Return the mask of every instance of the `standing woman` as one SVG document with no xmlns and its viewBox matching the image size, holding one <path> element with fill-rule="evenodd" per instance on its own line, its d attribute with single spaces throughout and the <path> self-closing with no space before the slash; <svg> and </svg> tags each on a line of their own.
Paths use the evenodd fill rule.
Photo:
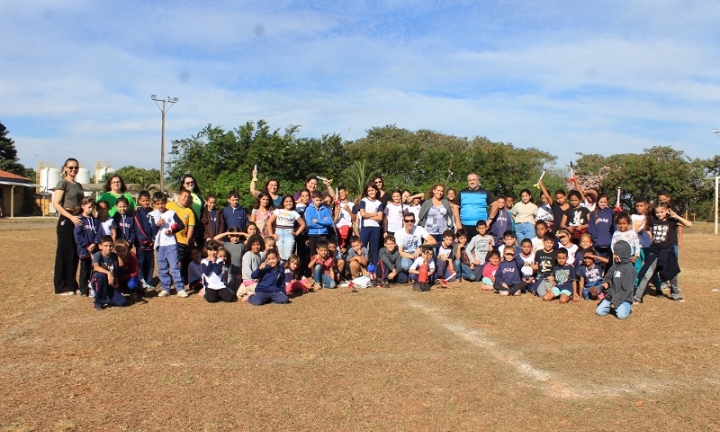
<svg viewBox="0 0 720 432">
<path fill-rule="evenodd" d="M 136 207 L 136 203 L 131 194 L 128 193 L 126 185 L 123 179 L 118 175 L 113 175 L 105 184 L 105 192 L 97 200 L 97 202 L 104 201 L 108 202 L 110 208 L 108 215 L 112 218 L 115 214 L 117 210 L 116 203 L 117 199 L 123 196 L 128 199 L 128 213 L 132 215 Z"/>
<path fill-rule="evenodd" d="M 450 229 L 454 231 L 454 214 L 450 202 L 444 196 L 445 186 L 441 183 L 436 183 L 430 191 L 431 199 L 425 201 L 420 207 L 418 218 L 418 226 L 425 228 L 428 233 L 435 238 L 437 244 L 441 244 L 443 237 L 442 235 L 445 230 Z"/>
<path fill-rule="evenodd" d="M 74 234 L 74 226 L 81 226 L 82 222 L 78 216 L 81 203 L 84 197 L 82 185 L 75 181 L 79 168 L 79 161 L 74 158 L 68 158 L 62 167 L 66 177 L 57 184 L 53 197 L 53 207 L 59 215 L 58 224 L 56 229 L 57 237 L 57 245 L 54 276 L 54 284 L 55 294 L 64 296 L 73 295 L 78 288 L 76 277 L 77 268 L 79 259 Z"/>
<path fill-rule="evenodd" d="M 362 195 L 362 199 L 359 205 L 360 224 L 360 236 L 362 245 L 367 247 L 370 257 L 370 262 L 374 263 L 379 261 L 379 253 L 381 237 L 381 228 L 384 215 L 384 207 L 379 198 L 379 188 L 374 184 L 370 184 L 365 187 Z"/>
<path fill-rule="evenodd" d="M 249 190 L 252 196 L 257 199 L 262 192 L 269 195 L 272 201 L 272 206 L 275 208 L 281 208 L 282 206 L 283 196 L 278 193 L 279 189 L 279 181 L 275 179 L 271 179 L 267 181 L 264 188 L 260 191 L 256 190 L 257 177 L 258 171 L 254 168 L 252 174 L 252 179 L 249 188 Z"/>
<path fill-rule="evenodd" d="M 202 197 L 201 191 L 197 182 L 191 174 L 185 174 L 182 179 L 181 184 L 181 188 L 190 191 L 191 196 L 192 200 L 191 204 L 191 208 L 195 214 L 196 220 L 200 220 L 202 212 L 204 205 L 204 200 Z"/>
</svg>

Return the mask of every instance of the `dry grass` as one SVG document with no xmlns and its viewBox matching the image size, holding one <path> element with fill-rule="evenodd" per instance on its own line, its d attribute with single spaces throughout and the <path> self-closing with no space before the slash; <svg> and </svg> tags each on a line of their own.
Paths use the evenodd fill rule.
<svg viewBox="0 0 720 432">
<path fill-rule="evenodd" d="M 45 225 L 24 229 L 4 227 L 0 231 L 2 253 L 0 288 L 0 431 L 78 430 L 429 430 L 720 430 L 720 319 L 720 284 L 716 276 L 720 261 L 716 237 L 687 231 L 681 257 L 684 304 L 650 297 L 624 322 L 594 316 L 594 303 L 548 304 L 534 297 L 501 298 L 467 283 L 446 290 L 415 294 L 406 287 L 364 290 L 359 293 L 326 290 L 294 299 L 293 305 L 256 307 L 240 304 L 209 305 L 200 298 L 151 298 L 147 303 L 95 313 L 88 298 L 58 298 L 51 294 L 55 228 Z"/>
</svg>

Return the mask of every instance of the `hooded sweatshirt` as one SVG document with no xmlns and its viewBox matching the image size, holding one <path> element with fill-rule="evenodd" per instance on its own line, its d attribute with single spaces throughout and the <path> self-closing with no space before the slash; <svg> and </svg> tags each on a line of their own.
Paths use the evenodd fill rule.
<svg viewBox="0 0 720 432">
<path fill-rule="evenodd" d="M 608 284 L 608 288 L 606 292 L 606 297 L 616 308 L 626 301 L 632 303 L 634 292 L 634 286 L 637 274 L 634 264 L 630 261 L 631 257 L 631 247 L 626 241 L 619 241 L 615 246 L 615 253 L 621 262 L 615 262 L 607 273 L 603 282 Z"/>
</svg>

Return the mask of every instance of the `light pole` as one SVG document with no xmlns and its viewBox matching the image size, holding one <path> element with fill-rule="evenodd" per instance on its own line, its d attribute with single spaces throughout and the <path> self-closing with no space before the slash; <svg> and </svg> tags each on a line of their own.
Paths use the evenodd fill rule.
<svg viewBox="0 0 720 432">
<path fill-rule="evenodd" d="M 152 95 L 151 99 L 156 102 L 156 104 L 162 113 L 162 130 L 161 145 L 160 186 L 161 190 L 165 193 L 164 182 L 164 167 L 165 145 L 165 124 L 166 114 L 173 105 L 179 101 L 177 97 L 172 98 L 168 96 L 162 99 L 158 99 L 156 95 Z M 162 106 L 161 108 L 159 102 L 162 102 Z"/>
</svg>

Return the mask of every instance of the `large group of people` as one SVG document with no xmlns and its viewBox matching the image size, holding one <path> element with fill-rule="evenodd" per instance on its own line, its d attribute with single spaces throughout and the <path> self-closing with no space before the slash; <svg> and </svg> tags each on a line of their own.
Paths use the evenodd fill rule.
<svg viewBox="0 0 720 432">
<path fill-rule="evenodd" d="M 414 193 L 408 190 L 385 190 L 382 177 L 375 177 L 354 201 L 344 186 L 333 187 L 330 180 L 313 176 L 307 178 L 305 188 L 292 194 L 282 194 L 279 180 L 271 179 L 259 188 L 255 169 L 247 192 L 257 201 L 251 210 L 240 205 L 240 190 L 229 191 L 225 209 L 217 208 L 218 196 L 203 194 L 193 175 L 184 175 L 174 202 L 164 193 L 143 191 L 132 197 L 120 175 L 111 176 L 98 200 L 86 196 L 76 179 L 80 163 L 71 157 L 63 165 L 64 178 L 56 186 L 52 204 L 59 215 L 54 283 L 56 295 L 80 295 L 92 298 L 95 309 L 126 305 L 128 298 L 137 299 L 157 290 L 157 298 L 175 294 L 184 299 L 194 292 L 211 302 L 239 300 L 255 305 L 288 302 L 290 297 L 325 288 L 406 285 L 421 291 L 447 288 L 462 280 L 474 282 L 473 286 L 505 296 L 536 295 L 546 301 L 597 301 L 597 315 L 612 313 L 624 320 L 643 299 L 651 281 L 656 294 L 684 302 L 678 283 L 681 228 L 693 225 L 674 210 L 668 192 L 662 189 L 654 201 L 635 195 L 633 213 L 610 207 L 608 197 L 595 189 L 556 190 L 552 195 L 539 180 L 537 202 L 530 189 L 521 190 L 518 202 L 512 194 L 495 196 L 481 186 L 477 173 L 467 175 L 467 187 L 457 192 L 438 182 L 427 193 Z M 154 284 L 156 269 L 159 288 Z"/>
</svg>

